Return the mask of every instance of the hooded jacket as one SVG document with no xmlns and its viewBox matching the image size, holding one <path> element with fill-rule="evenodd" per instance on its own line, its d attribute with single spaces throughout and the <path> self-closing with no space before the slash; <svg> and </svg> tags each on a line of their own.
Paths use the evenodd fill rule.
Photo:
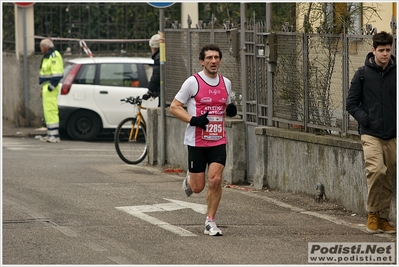
<svg viewBox="0 0 399 267">
<path fill-rule="evenodd" d="M 363 75 L 361 75 L 361 70 L 356 71 L 351 82 L 346 103 L 346 110 L 359 122 L 359 133 L 369 135 L 386 140 L 396 137 L 396 100 L 397 92 L 396 81 L 397 77 L 396 70 L 396 61 L 395 57 L 391 55 L 391 59 L 385 69 L 375 63 L 374 55 L 371 51 L 366 57 Z"/>
</svg>

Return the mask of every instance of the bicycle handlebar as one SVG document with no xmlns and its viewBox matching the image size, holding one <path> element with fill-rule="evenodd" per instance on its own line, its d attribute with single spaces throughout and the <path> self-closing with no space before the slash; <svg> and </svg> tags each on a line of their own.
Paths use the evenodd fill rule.
<svg viewBox="0 0 399 267">
<path fill-rule="evenodd" d="M 129 104 L 136 105 L 134 104 L 141 105 L 142 103 L 142 98 L 140 96 L 134 97 L 131 96 L 120 100 L 122 102 L 131 103 Z"/>
</svg>

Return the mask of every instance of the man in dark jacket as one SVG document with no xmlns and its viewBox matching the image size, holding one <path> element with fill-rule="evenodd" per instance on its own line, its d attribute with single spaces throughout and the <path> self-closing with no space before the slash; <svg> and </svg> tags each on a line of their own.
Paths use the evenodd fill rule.
<svg viewBox="0 0 399 267">
<path fill-rule="evenodd" d="M 160 71 L 160 57 L 159 50 L 160 42 L 161 38 L 159 34 L 156 34 L 151 37 L 149 44 L 152 54 L 152 59 L 154 60 L 153 71 L 153 72 L 147 87 L 148 88 L 148 92 L 142 97 L 144 100 L 148 100 L 151 97 L 155 98 L 158 97 L 158 107 L 160 106 L 160 99 L 158 96 L 160 95 L 160 80 L 161 76 Z"/>
<path fill-rule="evenodd" d="M 384 32 L 373 34 L 373 44 L 372 51 L 366 57 L 365 66 L 356 71 L 351 83 L 346 102 L 346 110 L 359 122 L 359 132 L 361 139 L 364 154 L 367 182 L 368 194 L 366 207 L 368 212 L 368 218 L 366 228 L 368 232 L 373 233 L 383 232 L 386 233 L 396 233 L 395 227 L 391 226 L 388 221 L 391 206 L 392 190 L 396 175 L 396 103 L 397 89 L 396 82 L 397 78 L 396 69 L 396 60 L 392 53 L 393 38 L 391 34 Z"/>
</svg>

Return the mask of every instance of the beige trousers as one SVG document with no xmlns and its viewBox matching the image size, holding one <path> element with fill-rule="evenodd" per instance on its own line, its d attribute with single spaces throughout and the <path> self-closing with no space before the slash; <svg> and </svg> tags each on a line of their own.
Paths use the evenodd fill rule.
<svg viewBox="0 0 399 267">
<path fill-rule="evenodd" d="M 396 180 L 396 137 L 389 140 L 384 140 L 368 135 L 362 134 L 361 138 L 364 154 L 368 191 L 367 204 L 366 208 L 368 212 L 379 212 L 380 218 L 384 218 L 388 219 L 390 210 L 393 190 L 393 185 Z"/>
</svg>

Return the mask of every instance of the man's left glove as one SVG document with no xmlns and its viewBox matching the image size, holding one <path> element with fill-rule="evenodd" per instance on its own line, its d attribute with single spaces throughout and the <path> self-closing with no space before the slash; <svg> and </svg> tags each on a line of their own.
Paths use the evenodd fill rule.
<svg viewBox="0 0 399 267">
<path fill-rule="evenodd" d="M 237 115 L 237 107 L 232 103 L 230 103 L 226 108 L 226 115 L 230 117 L 233 117 Z"/>
<path fill-rule="evenodd" d="M 48 91 L 51 92 L 53 91 L 53 89 L 49 87 L 48 86 Z"/>
</svg>

